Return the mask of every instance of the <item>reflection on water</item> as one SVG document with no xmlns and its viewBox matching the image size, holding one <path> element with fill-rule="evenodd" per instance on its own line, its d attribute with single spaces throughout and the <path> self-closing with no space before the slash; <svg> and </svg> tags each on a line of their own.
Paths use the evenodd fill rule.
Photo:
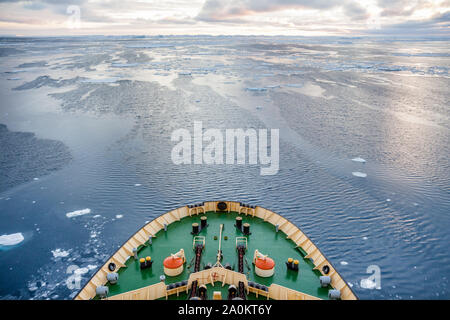
<svg viewBox="0 0 450 320">
<path fill-rule="evenodd" d="M 76 266 L 84 282 L 107 257 L 140 226 L 154 217 L 178 206 L 207 200 L 226 199 L 242 201 L 267 207 L 291 219 L 315 241 L 361 298 L 449 298 L 450 255 L 447 250 L 450 226 L 448 76 L 449 60 L 446 42 L 369 42 L 362 40 L 339 43 L 332 39 L 220 37 L 132 39 L 65 39 L 16 40 L 12 51 L 0 61 L 1 85 L 0 121 L 12 132 L 33 132 L 37 137 L 24 156 L 5 162 L 7 166 L 43 164 L 32 149 L 54 158 L 59 153 L 39 147 L 39 139 L 51 139 L 70 152 L 72 160 L 49 171 L 46 166 L 38 166 L 18 184 L 7 182 L 0 196 L 0 235 L 23 234 L 24 240 L 0 252 L 0 296 L 4 298 L 65 299 L 72 297 L 77 290 L 66 288 L 67 267 Z M 259 165 L 211 166 L 201 165 L 177 166 L 171 163 L 171 132 L 180 128 L 191 130 L 195 120 L 203 122 L 205 128 L 280 128 L 280 172 L 274 176 L 259 176 Z M 366 286 L 367 268 L 372 265 L 380 266 L 382 286 L 379 290 Z M 13 47 L 10 40 L 1 40 L 1 48 Z M 8 80 L 16 70 L 19 80 Z M 9 138 L 8 143 L 14 145 L 20 142 Z"/>
</svg>

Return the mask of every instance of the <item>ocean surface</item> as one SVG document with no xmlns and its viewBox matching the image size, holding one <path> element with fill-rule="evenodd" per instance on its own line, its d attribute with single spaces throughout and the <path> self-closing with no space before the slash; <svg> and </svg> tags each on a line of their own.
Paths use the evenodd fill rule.
<svg viewBox="0 0 450 320">
<path fill-rule="evenodd" d="M 0 38 L 0 299 L 71 299 L 85 282 L 123 242 L 147 221 L 176 207 L 207 200 L 235 200 L 265 207 L 289 218 L 308 234 L 362 299 L 450 299 L 450 116 L 449 41 L 345 38 L 245 37 L 160 37 Z M 260 165 L 176 165 L 171 161 L 172 131 L 182 128 L 192 131 L 194 121 L 202 121 L 204 128 L 280 129 L 280 168 L 276 175 L 260 176 Z M 380 279 L 371 278 L 375 269 L 380 271 Z M 75 274 L 81 281 L 72 285 Z"/>
</svg>

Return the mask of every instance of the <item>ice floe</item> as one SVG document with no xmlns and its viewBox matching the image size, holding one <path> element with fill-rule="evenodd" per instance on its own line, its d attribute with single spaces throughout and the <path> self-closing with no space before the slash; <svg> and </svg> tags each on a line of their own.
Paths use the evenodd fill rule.
<svg viewBox="0 0 450 320">
<path fill-rule="evenodd" d="M 87 273 L 91 270 L 95 269 L 98 267 L 95 265 L 89 265 L 86 267 L 79 268 L 75 270 L 74 269 L 74 274 L 78 275 L 82 275 Z"/>
<path fill-rule="evenodd" d="M 365 163 L 366 161 L 366 160 L 360 157 L 356 157 L 356 158 L 351 159 L 352 161 L 361 163 Z"/>
<path fill-rule="evenodd" d="M 59 248 L 56 249 L 51 251 L 53 255 L 54 258 L 61 258 L 69 256 L 70 252 Z"/>
<path fill-rule="evenodd" d="M 123 216 L 122 214 L 118 214 L 117 216 L 116 214 L 116 219 L 120 219 L 124 217 Z"/>
<path fill-rule="evenodd" d="M 362 172 L 352 172 L 352 175 L 358 177 L 364 178 L 367 177 L 367 174 Z"/>
<path fill-rule="evenodd" d="M 16 245 L 24 241 L 24 237 L 22 233 L 16 233 L 12 234 L 5 234 L 1 236 L 0 237 L 0 246 L 11 246 Z"/>
<path fill-rule="evenodd" d="M 375 289 L 376 287 L 376 283 L 370 279 L 366 278 L 367 279 L 362 279 L 360 282 L 360 286 L 365 289 Z"/>
<path fill-rule="evenodd" d="M 72 212 L 66 213 L 66 215 L 69 219 L 70 218 L 87 214 L 91 213 L 91 209 L 87 208 L 86 209 L 78 210 Z"/>
<path fill-rule="evenodd" d="M 344 265 L 348 265 L 348 262 L 344 261 L 341 261 L 340 264 L 346 266 Z"/>
</svg>

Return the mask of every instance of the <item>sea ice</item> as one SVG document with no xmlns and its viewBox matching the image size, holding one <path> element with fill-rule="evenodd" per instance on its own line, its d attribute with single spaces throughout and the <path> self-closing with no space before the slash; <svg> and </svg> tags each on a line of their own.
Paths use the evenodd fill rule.
<svg viewBox="0 0 450 320">
<path fill-rule="evenodd" d="M 91 212 L 91 209 L 87 208 L 86 209 L 78 210 L 72 212 L 66 213 L 66 215 L 69 219 L 70 218 L 83 215 L 88 214 Z"/>
<path fill-rule="evenodd" d="M 58 248 L 56 249 L 51 251 L 53 255 L 54 258 L 62 257 L 66 257 L 68 256 L 70 252 L 68 251 L 63 250 L 63 249 Z"/>
<path fill-rule="evenodd" d="M 352 176 L 353 174 L 354 176 L 363 178 L 367 177 L 367 174 L 362 172 L 352 172 Z"/>
<path fill-rule="evenodd" d="M 376 283 L 373 281 L 367 278 L 366 279 L 362 279 L 360 282 L 360 286 L 365 289 L 372 289 L 376 288 Z"/>
<path fill-rule="evenodd" d="M 119 214 L 120 215 L 116 215 L 117 220 L 118 219 L 123 218 L 123 215 Z"/>
<path fill-rule="evenodd" d="M 15 234 L 11 234 L 7 235 L 7 234 L 0 236 L 0 245 L 3 246 L 11 246 L 16 245 L 20 243 L 24 240 L 22 233 L 13 233 Z"/>
<path fill-rule="evenodd" d="M 89 270 L 87 267 L 82 267 L 84 268 L 79 268 L 74 271 L 74 274 L 81 275 L 85 274 L 90 271 Z"/>
<path fill-rule="evenodd" d="M 343 265 L 348 265 L 348 262 L 344 261 L 341 261 L 340 264 Z"/>
<path fill-rule="evenodd" d="M 355 162 L 365 163 L 366 161 L 366 160 L 360 157 L 355 157 L 357 158 L 350 159 Z"/>
</svg>

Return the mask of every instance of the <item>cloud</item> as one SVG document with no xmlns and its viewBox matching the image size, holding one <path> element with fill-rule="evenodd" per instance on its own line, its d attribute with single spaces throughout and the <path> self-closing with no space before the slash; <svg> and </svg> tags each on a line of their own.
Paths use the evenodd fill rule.
<svg viewBox="0 0 450 320">
<path fill-rule="evenodd" d="M 308 32 L 324 35 L 357 35 L 377 33 L 395 33 L 404 34 L 418 30 L 423 33 L 448 33 L 448 27 L 450 7 L 450 0 L 64 0 L 26 0 L 0 0 L 0 33 L 8 32 L 22 34 L 51 33 L 65 34 L 65 25 L 69 16 L 67 9 L 69 5 L 78 5 L 81 10 L 81 32 L 103 34 L 161 33 L 171 34 L 175 29 L 192 34 L 198 33 L 233 34 L 245 33 L 266 34 L 304 34 Z M 375 25 L 377 30 L 371 30 Z"/>
<path fill-rule="evenodd" d="M 329 10 L 335 8 L 343 8 L 346 13 L 353 18 L 366 16 L 365 8 L 359 5 L 357 1 L 341 0 L 206 0 L 202 9 L 199 13 L 196 19 L 203 21 L 225 21 L 228 19 L 234 19 L 240 17 L 249 16 L 260 13 L 268 13 L 281 10 L 292 9 L 301 10 L 306 9 Z"/>
<path fill-rule="evenodd" d="M 435 14 L 431 18 L 422 20 L 410 20 L 405 22 L 399 23 L 394 23 L 387 25 L 385 25 L 383 29 L 379 30 L 373 30 L 367 33 L 374 34 L 392 35 L 423 36 L 443 36 L 448 38 L 450 25 L 450 11 L 446 11 L 448 12 Z"/>
</svg>

